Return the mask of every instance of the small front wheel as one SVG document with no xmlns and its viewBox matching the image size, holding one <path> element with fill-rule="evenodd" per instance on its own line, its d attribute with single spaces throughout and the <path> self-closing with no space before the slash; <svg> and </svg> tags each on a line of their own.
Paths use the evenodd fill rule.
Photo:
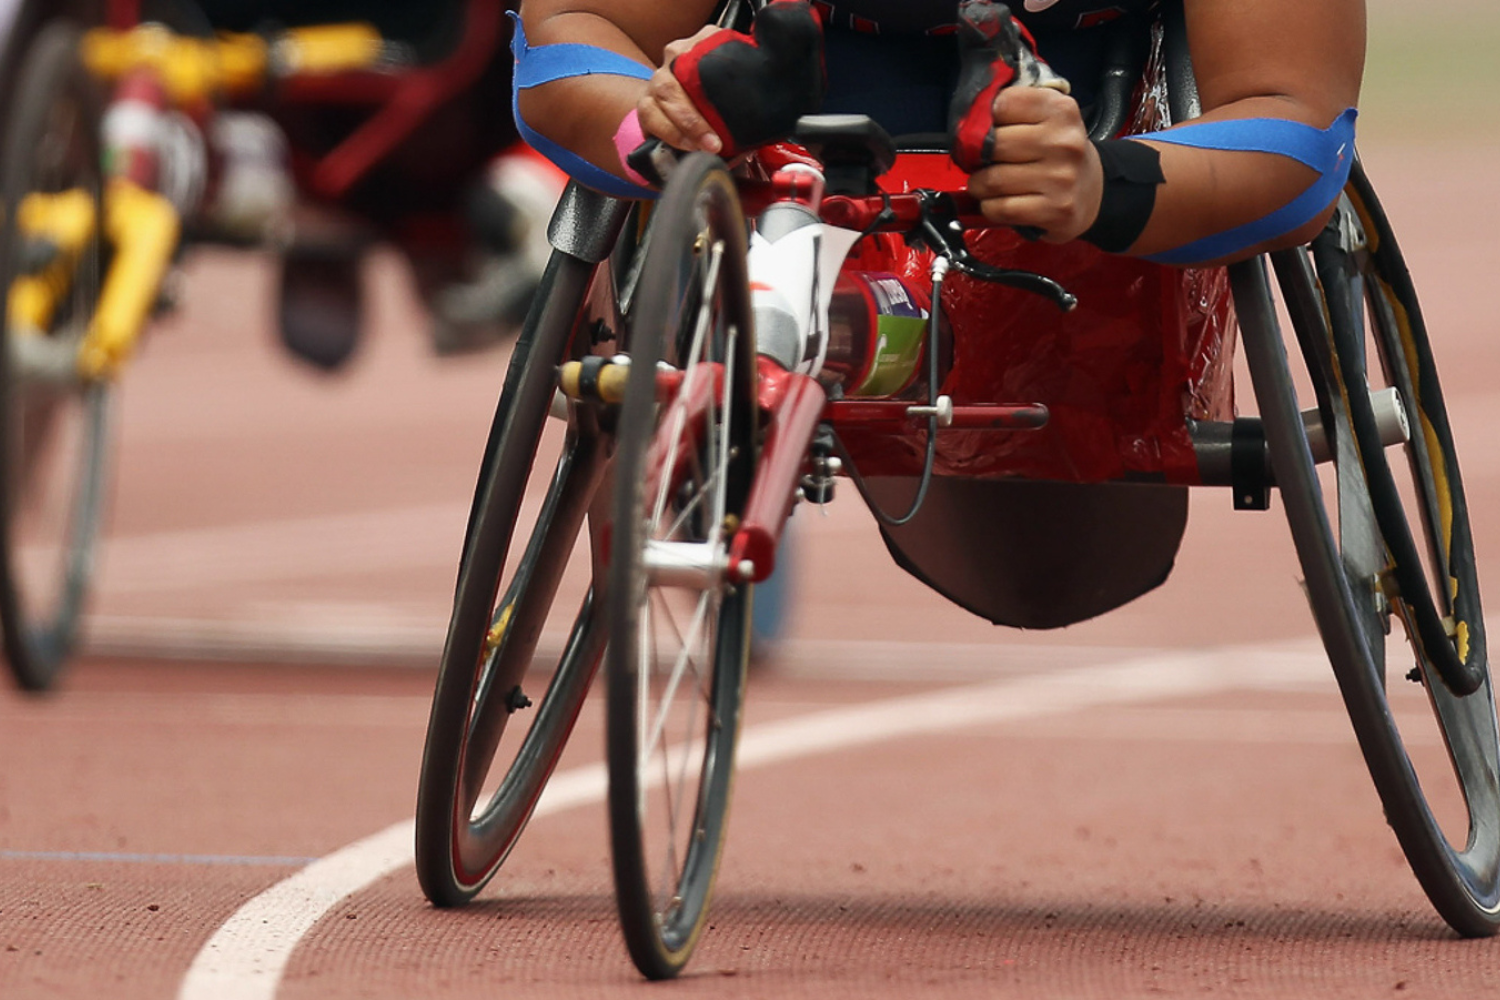
<svg viewBox="0 0 1500 1000">
<path fill-rule="evenodd" d="M 745 228 L 734 184 L 719 159 L 701 153 L 682 160 L 654 213 L 631 319 L 631 374 L 619 429 L 609 586 L 611 632 L 606 660 L 610 812 L 617 904 L 629 952 L 641 973 L 656 980 L 674 976 L 684 967 L 702 930 L 723 841 L 750 642 L 752 589 L 728 565 L 729 543 L 742 514 L 756 465 L 755 345 L 749 318 Z"/>
</svg>

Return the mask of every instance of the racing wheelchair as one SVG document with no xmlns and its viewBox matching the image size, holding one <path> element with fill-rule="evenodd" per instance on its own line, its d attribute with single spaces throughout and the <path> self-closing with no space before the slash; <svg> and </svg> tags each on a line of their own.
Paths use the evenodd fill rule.
<svg viewBox="0 0 1500 1000">
<path fill-rule="evenodd" d="M 110 401 L 153 317 L 170 305 L 173 269 L 194 246 L 212 244 L 273 250 L 281 260 L 283 317 L 293 282 L 314 301 L 301 325 L 345 328 L 345 356 L 358 323 L 358 260 L 346 242 L 385 240 L 405 254 L 423 294 L 453 285 L 479 241 L 466 213 L 471 189 L 493 158 L 516 139 L 507 126 L 510 64 L 504 0 L 451 0 L 421 7 L 379 0 L 241 3 L 236 0 L 80 0 L 66 4 L 30 5 L 5 78 L 10 90 L 0 154 L 0 197 L 7 208 L 0 234 L 0 286 L 7 294 L 5 350 L 0 353 L 0 576 L 5 658 L 20 688 L 41 691 L 54 685 L 77 643 L 103 519 L 111 448 Z M 314 209 L 321 219 L 310 239 L 289 218 L 294 209 Z M 340 356 L 320 349 L 312 361 L 332 368 Z M 350 308 L 336 311 L 324 305 L 345 294 Z"/>
<path fill-rule="evenodd" d="M 682 158 L 650 211 L 572 186 L 553 219 L 547 285 L 516 346 L 483 459 L 431 712 L 418 793 L 415 863 L 424 894 L 439 907 L 470 901 L 499 870 L 537 804 L 600 665 L 604 670 L 609 813 L 618 911 L 629 954 L 644 976 L 666 979 L 683 969 L 702 930 L 723 840 L 748 657 L 747 626 L 755 583 L 771 571 L 779 531 L 795 503 L 826 503 L 836 482 L 850 481 L 876 518 L 895 561 L 951 600 L 999 624 L 1053 628 L 1110 611 L 1159 584 L 1171 568 L 1193 486 L 1227 488 L 1237 509 L 1262 509 L 1281 496 L 1316 623 L 1388 821 L 1431 904 L 1459 935 L 1494 935 L 1500 923 L 1500 743 L 1467 506 L 1430 340 L 1393 231 L 1357 161 L 1332 221 L 1310 245 L 1223 268 L 1177 270 L 979 228 L 941 149 L 902 148 L 866 119 L 804 118 L 791 148 L 767 148 L 733 170 L 705 153 Z M 1150 26 L 1148 50 L 1098 106 L 1090 129 L 1099 137 L 1195 116 L 1196 100 L 1179 11 Z M 1391 710 L 1403 684 L 1420 688 L 1448 753 L 1445 769 L 1416 768 L 1407 716 Z M 820 297 L 828 325 L 789 354 L 767 289 Z M 1237 416 L 1230 361 L 1241 341 L 1258 415 Z"/>
</svg>

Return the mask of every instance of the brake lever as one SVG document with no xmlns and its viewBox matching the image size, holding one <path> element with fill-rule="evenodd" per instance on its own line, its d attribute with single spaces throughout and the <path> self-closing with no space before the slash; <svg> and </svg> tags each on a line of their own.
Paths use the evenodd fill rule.
<svg viewBox="0 0 1500 1000">
<path fill-rule="evenodd" d="M 947 259 L 952 267 L 964 274 L 977 280 L 1013 287 L 1046 297 L 1066 313 L 1077 306 L 1077 298 L 1054 279 L 1029 271 L 1001 268 L 981 262 L 969 252 L 963 238 L 964 226 L 960 221 L 951 195 L 947 193 L 920 191 L 919 196 L 923 209 L 918 230 L 910 237 Z"/>
</svg>

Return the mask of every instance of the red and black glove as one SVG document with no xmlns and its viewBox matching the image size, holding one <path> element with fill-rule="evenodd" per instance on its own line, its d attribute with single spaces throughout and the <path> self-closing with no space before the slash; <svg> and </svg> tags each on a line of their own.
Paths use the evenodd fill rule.
<svg viewBox="0 0 1500 1000">
<path fill-rule="evenodd" d="M 791 136 L 800 117 L 818 111 L 827 91 L 821 24 L 806 0 L 775 0 L 756 13 L 750 35 L 729 30 L 708 37 L 672 62 L 672 72 L 725 145 L 721 153 L 725 160 L 747 150 Z"/>
<path fill-rule="evenodd" d="M 1036 43 L 1025 27 L 1011 15 L 1008 6 L 988 0 L 963 0 L 959 5 L 958 37 L 960 49 L 960 74 L 949 111 L 950 154 L 955 164 L 969 174 L 995 161 L 993 103 L 999 91 L 1008 86 L 1041 86 L 1069 92 L 1069 84 L 1036 55 Z"/>
</svg>

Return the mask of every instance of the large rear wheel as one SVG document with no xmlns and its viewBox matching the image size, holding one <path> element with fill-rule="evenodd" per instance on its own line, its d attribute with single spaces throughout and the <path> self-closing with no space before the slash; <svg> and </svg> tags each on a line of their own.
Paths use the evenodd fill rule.
<svg viewBox="0 0 1500 1000">
<path fill-rule="evenodd" d="M 0 288 L 6 291 L 5 349 L 0 357 L 0 605 L 6 657 L 21 688 L 39 691 L 53 686 L 75 646 L 92 573 L 103 510 L 107 462 L 109 384 L 81 376 L 76 358 L 98 300 L 107 252 L 101 237 L 102 189 L 99 142 L 99 103 L 96 86 L 78 61 L 79 30 L 66 21 L 45 24 L 27 49 L 0 147 L 0 190 L 5 216 L 0 233 Z"/>
<path fill-rule="evenodd" d="M 1302 371 L 1295 380 L 1281 341 L 1262 266 L 1254 261 L 1231 269 L 1250 370 L 1271 450 L 1271 460 L 1303 568 L 1313 610 L 1370 772 L 1402 849 L 1435 908 L 1454 929 L 1467 937 L 1495 934 L 1500 919 L 1500 742 L 1468 515 L 1455 447 L 1427 334 L 1405 265 L 1372 188 L 1357 164 L 1335 218 L 1310 248 L 1274 254 L 1275 273 L 1299 343 Z M 1293 386 L 1310 383 L 1332 461 L 1321 476 L 1315 469 Z"/>
<path fill-rule="evenodd" d="M 440 907 L 468 902 L 490 881 L 516 843 L 559 760 L 598 667 L 604 648 L 603 601 L 594 587 L 597 537 L 586 537 L 585 522 L 596 531 L 609 506 L 605 482 L 613 435 L 602 410 L 568 403 L 564 420 L 551 419 L 559 363 L 587 351 L 590 341 L 581 308 L 591 280 L 609 281 L 607 270 L 557 252 L 543 279 L 549 294 L 535 306 L 515 349 L 482 470 L 431 711 L 418 792 L 416 838 L 416 871 L 425 896 Z"/>
</svg>

